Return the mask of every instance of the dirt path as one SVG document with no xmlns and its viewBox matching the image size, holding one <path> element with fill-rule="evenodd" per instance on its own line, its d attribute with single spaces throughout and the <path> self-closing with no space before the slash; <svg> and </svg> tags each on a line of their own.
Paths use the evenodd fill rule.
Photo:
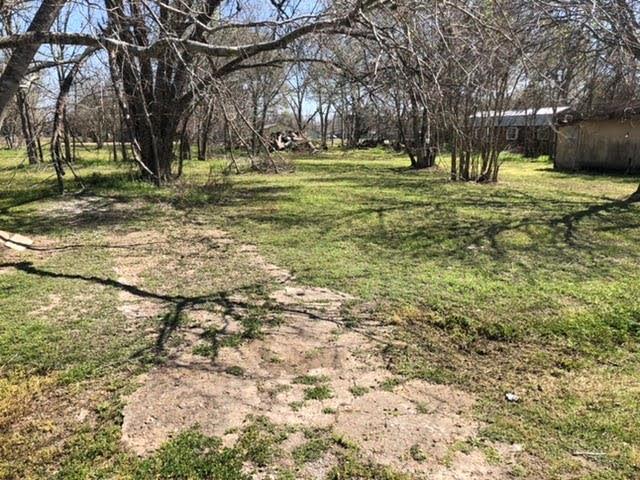
<svg viewBox="0 0 640 480">
<path fill-rule="evenodd" d="M 127 399 L 122 430 L 123 443 L 139 455 L 147 455 L 178 433 L 197 424 L 205 434 L 218 436 L 231 446 L 250 417 L 263 416 L 275 424 L 295 429 L 328 428 L 334 435 L 356 445 L 365 459 L 420 478 L 443 479 L 506 479 L 505 466 L 515 454 L 515 448 L 494 445 L 502 460 L 499 467 L 478 449 L 460 449 L 455 446 L 474 440 L 480 426 L 471 417 L 474 398 L 454 388 L 416 380 L 400 382 L 386 369 L 380 351 L 385 333 L 377 327 L 375 340 L 369 334 L 374 328 L 346 329 L 341 307 L 352 297 L 342 293 L 297 284 L 291 273 L 265 261 L 252 245 L 239 247 L 238 255 L 244 255 L 252 267 L 266 271 L 280 287 L 269 298 L 280 313 L 278 322 L 268 322 L 261 337 L 235 345 L 223 342 L 242 331 L 239 321 L 252 301 L 242 295 L 232 299 L 238 305 L 217 311 L 186 308 L 187 322 L 177 331 L 183 341 L 170 349 L 167 362 L 140 378 L 140 388 Z M 121 296 L 121 311 L 132 319 L 157 313 L 159 305 L 124 292 Z M 300 469 L 297 478 L 323 478 L 336 461 L 330 452 L 321 459 Z M 121 283 L 132 283 L 138 280 L 135 265 L 145 263 L 145 258 L 117 265 Z M 205 332 L 217 331 L 215 360 L 196 353 L 199 347 L 207 347 Z M 304 436 L 293 434 L 282 446 L 289 453 L 304 441 Z M 210 232 L 210 241 L 227 246 L 231 241 L 222 231 Z M 283 455 L 282 466 L 291 467 L 291 458 Z"/>
</svg>

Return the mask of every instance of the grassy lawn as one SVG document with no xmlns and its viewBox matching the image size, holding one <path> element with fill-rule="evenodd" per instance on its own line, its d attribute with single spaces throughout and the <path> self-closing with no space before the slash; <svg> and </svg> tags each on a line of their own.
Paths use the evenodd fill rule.
<svg viewBox="0 0 640 480">
<path fill-rule="evenodd" d="M 28 259 L 38 268 L 58 275 L 34 275 L 28 267 L 0 269 L 0 478 L 49 477 L 56 472 L 63 478 L 238 478 L 238 466 L 251 452 L 241 444 L 229 450 L 190 431 L 145 462 L 124 453 L 118 444 L 121 401 L 131 387 L 131 378 L 159 360 L 151 354 L 153 341 L 137 330 L 127 332 L 123 315 L 117 308 L 117 290 L 104 282 L 99 288 L 89 287 L 86 278 L 112 278 L 118 250 L 88 248 L 131 230 L 165 229 L 178 238 L 193 225 L 224 228 L 240 241 L 256 244 L 268 260 L 291 270 L 301 282 L 347 292 L 361 299 L 353 307 L 394 326 L 398 341 L 384 351 L 390 367 L 398 376 L 458 385 L 478 397 L 476 412 L 486 439 L 523 444 L 528 461 L 511 474 L 524 478 L 630 479 L 640 477 L 640 303 L 640 205 L 622 201 L 636 189 L 639 178 L 557 173 L 548 162 L 504 161 L 499 185 L 455 184 L 447 180 L 445 159 L 439 171 L 412 172 L 405 158 L 378 150 L 337 152 L 295 160 L 295 172 L 276 175 L 223 175 L 221 161 L 186 163 L 184 178 L 174 186 L 158 189 L 138 181 L 130 167 L 109 163 L 104 152 L 87 152 L 77 167 L 90 192 L 113 205 L 135 205 L 126 216 L 109 211 L 77 217 L 61 208 L 68 199 L 56 197 L 51 169 L 15 168 L 21 158 L 17 152 L 0 152 L 0 229 L 42 236 L 57 243 L 86 245 Z M 212 258 L 209 265 L 191 265 L 185 257 L 169 273 L 145 272 L 143 286 L 171 295 L 248 288 L 265 281 L 227 258 Z M 92 422 L 66 425 L 80 403 L 91 413 Z M 334 478 L 392 478 L 355 468 L 351 477 L 334 471 Z M 182 270 L 191 271 L 188 288 L 175 279 Z M 161 244 L 155 252 L 170 257 L 173 246 Z M 506 392 L 517 393 L 520 402 L 505 402 Z M 0 267 L 15 261 L 0 255 Z"/>
</svg>

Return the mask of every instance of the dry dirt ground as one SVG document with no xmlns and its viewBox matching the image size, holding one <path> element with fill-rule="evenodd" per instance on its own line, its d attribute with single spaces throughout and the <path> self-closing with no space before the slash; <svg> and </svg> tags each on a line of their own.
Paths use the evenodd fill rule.
<svg viewBox="0 0 640 480">
<path fill-rule="evenodd" d="M 419 478 L 442 479 L 506 479 L 507 466 L 519 452 L 518 446 L 492 445 L 502 461 L 493 463 L 480 449 L 463 452 L 454 446 L 472 442 L 481 426 L 472 419 L 473 397 L 452 387 L 419 381 L 398 382 L 385 367 L 381 350 L 391 337 L 383 326 L 359 322 L 357 328 L 348 328 L 343 317 L 343 305 L 355 300 L 347 294 L 298 284 L 290 272 L 269 263 L 250 245 L 234 245 L 250 267 L 264 270 L 278 286 L 269 296 L 271 307 L 279 312 L 277 321 L 267 322 L 261 337 L 239 344 L 226 346 L 225 339 L 239 334 L 242 328 L 239 322 L 253 305 L 250 298 L 240 295 L 230 298 L 231 306 L 214 311 L 187 306 L 184 312 L 187 318 L 174 334 L 181 340 L 169 347 L 167 362 L 139 378 L 139 388 L 125 400 L 122 442 L 141 457 L 148 455 L 181 431 L 197 425 L 205 434 L 222 438 L 225 445 L 233 445 L 240 431 L 252 419 L 262 417 L 293 432 L 282 445 L 285 452 L 275 466 L 253 474 L 269 479 L 274 468 L 295 468 L 291 453 L 305 441 L 302 429 L 320 428 L 331 431 L 333 436 L 355 445 L 364 459 Z M 158 315 L 163 303 L 122 292 L 120 310 L 134 322 L 140 317 Z M 118 262 L 116 269 L 120 283 L 135 285 L 142 265 L 148 268 L 148 259 L 127 257 Z M 300 468 L 296 478 L 323 479 L 333 466 L 335 458 L 329 450 L 324 457 Z M 209 345 L 206 332 L 217 332 L 215 358 L 197 353 L 199 347 L 205 348 Z M 235 243 L 224 231 L 208 230 L 209 240 L 223 245 Z M 142 232 L 126 238 L 130 242 L 158 236 L 160 232 Z"/>
</svg>

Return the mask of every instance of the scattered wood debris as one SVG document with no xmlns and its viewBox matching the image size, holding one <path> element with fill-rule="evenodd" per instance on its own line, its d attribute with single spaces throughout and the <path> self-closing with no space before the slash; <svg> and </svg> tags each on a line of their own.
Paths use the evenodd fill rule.
<svg viewBox="0 0 640 480">
<path fill-rule="evenodd" d="M 24 251 L 28 248 L 33 244 L 33 240 L 25 236 L 0 230 L 0 242 L 8 248 L 18 251 Z"/>
</svg>

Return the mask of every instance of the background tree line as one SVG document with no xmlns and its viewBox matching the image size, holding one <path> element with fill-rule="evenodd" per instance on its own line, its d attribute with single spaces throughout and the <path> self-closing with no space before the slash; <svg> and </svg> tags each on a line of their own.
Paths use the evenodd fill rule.
<svg viewBox="0 0 640 480">
<path fill-rule="evenodd" d="M 434 167 L 439 152 L 450 152 L 452 180 L 489 182 L 499 180 L 499 154 L 507 145 L 483 112 L 493 111 L 498 116 L 507 109 L 570 106 L 589 113 L 606 104 L 629 102 L 638 96 L 639 24 L 640 5 L 634 0 L 336 0 L 323 2 L 188 0 L 109 0 L 87 4 L 57 0 L 32 1 L 16 0 L 0 2 L 0 45 L 3 70 L 0 79 L 1 132 L 7 147 L 25 146 L 29 163 L 53 163 L 61 190 L 64 176 L 72 167 L 79 148 L 108 148 L 113 161 L 135 162 L 143 176 L 158 184 L 174 179 L 193 150 L 202 161 L 215 149 L 244 149 L 253 158 L 269 156 L 269 136 L 274 130 L 290 128 L 309 137 L 322 149 L 336 143 L 345 148 L 383 144 L 406 153 L 413 168 Z"/>
</svg>

